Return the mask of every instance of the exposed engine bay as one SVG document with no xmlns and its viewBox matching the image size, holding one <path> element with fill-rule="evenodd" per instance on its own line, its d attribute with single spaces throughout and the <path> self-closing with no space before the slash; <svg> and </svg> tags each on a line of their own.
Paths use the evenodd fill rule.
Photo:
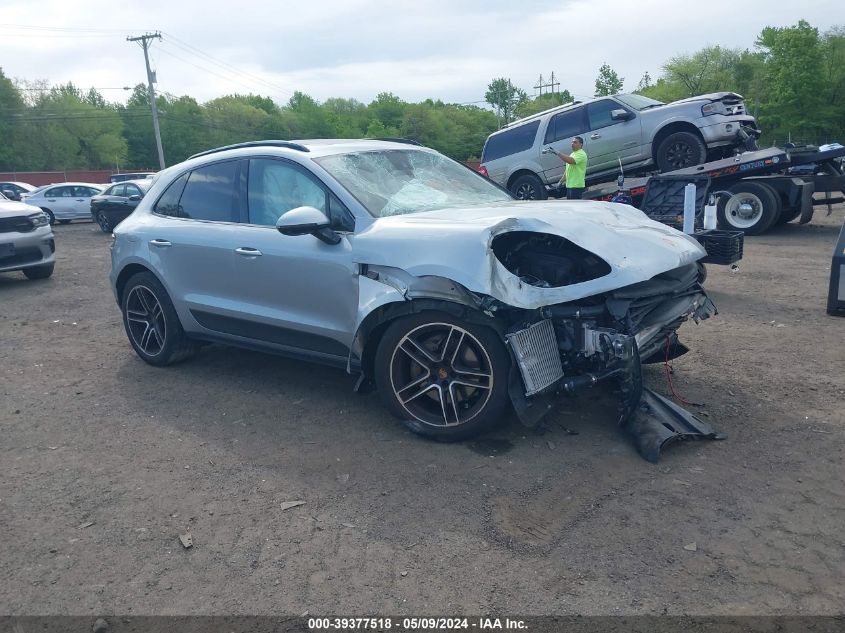
<svg viewBox="0 0 845 633">
<path fill-rule="evenodd" d="M 511 324 L 506 333 L 516 370 L 512 375 L 510 395 L 520 419 L 528 426 L 535 426 L 549 409 L 551 398 L 563 393 L 571 393 L 609 378 L 617 381 L 619 397 L 619 422 L 632 434 L 640 454 L 656 462 L 661 447 L 674 440 L 718 436 L 707 424 L 655 393 L 643 388 L 641 367 L 642 363 L 665 362 L 686 353 L 688 349 L 677 340 L 677 329 L 689 318 L 697 322 L 716 314 L 716 308 L 699 283 L 699 268 L 695 263 L 657 274 L 654 278 L 579 301 L 546 306 L 533 311 L 504 308 Z M 602 259 L 561 237 L 525 232 L 511 232 L 494 239 L 493 248 L 499 261 L 525 283 L 540 287 L 553 287 L 580 283 L 608 274 L 611 269 Z"/>
</svg>

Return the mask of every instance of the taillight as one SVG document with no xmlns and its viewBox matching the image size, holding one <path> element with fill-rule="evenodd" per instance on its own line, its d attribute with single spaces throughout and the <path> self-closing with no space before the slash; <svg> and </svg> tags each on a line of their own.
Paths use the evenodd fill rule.
<svg viewBox="0 0 845 633">
<path fill-rule="evenodd" d="M 483 165 L 479 165 L 477 171 L 481 174 L 486 177 L 490 177 L 488 171 Z"/>
</svg>

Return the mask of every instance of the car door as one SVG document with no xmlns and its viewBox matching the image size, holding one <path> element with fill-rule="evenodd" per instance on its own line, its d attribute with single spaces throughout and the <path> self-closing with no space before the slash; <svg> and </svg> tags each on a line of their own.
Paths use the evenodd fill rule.
<svg viewBox="0 0 845 633">
<path fill-rule="evenodd" d="M 224 323 L 230 333 L 253 338 L 258 341 L 345 362 L 352 342 L 358 306 L 358 266 L 352 262 L 351 246 L 344 234 L 353 231 L 354 222 L 351 214 L 319 179 L 305 168 L 293 162 L 278 158 L 254 158 L 249 161 L 248 177 L 247 214 L 242 223 L 232 228 L 237 285 L 236 298 L 240 314 Z M 331 246 L 311 235 L 284 236 L 274 227 L 278 218 L 287 211 L 300 206 L 315 206 L 332 219 L 333 226 L 341 235 L 340 243 Z"/>
<path fill-rule="evenodd" d="M 634 162 L 640 158 L 642 142 L 641 122 L 631 109 L 610 98 L 606 98 L 587 104 L 586 109 L 590 132 L 586 135 L 584 148 L 588 155 L 590 172 L 598 172 L 618 168 L 620 159 L 623 165 Z M 614 119 L 611 113 L 616 110 L 624 110 L 630 118 L 628 120 Z"/>
<path fill-rule="evenodd" d="M 225 160 L 205 165 L 184 174 L 173 182 L 154 204 L 153 211 L 160 218 L 141 233 L 148 245 L 150 261 L 156 273 L 166 286 L 186 330 L 207 333 L 215 317 L 240 314 L 237 296 L 239 283 L 234 268 L 238 243 L 235 232 L 241 212 L 241 168 L 243 160 Z"/>
<path fill-rule="evenodd" d="M 584 136 L 587 126 L 584 107 L 580 106 L 557 113 L 550 121 L 546 129 L 543 148 L 550 146 L 559 152 L 568 153 L 572 152 L 571 143 L 573 136 Z M 545 181 L 551 183 L 560 179 L 564 172 L 565 164 L 556 154 L 541 154 L 539 161 L 543 169 Z"/>
<path fill-rule="evenodd" d="M 121 183 L 110 187 L 98 197 L 95 207 L 95 212 L 103 211 L 109 219 L 111 221 L 122 206 L 125 199 L 125 185 Z"/>
<path fill-rule="evenodd" d="M 72 219 L 74 216 L 74 191 L 72 186 L 63 185 L 49 188 L 44 193 L 44 200 L 46 205 L 53 213 L 57 219 Z"/>
</svg>

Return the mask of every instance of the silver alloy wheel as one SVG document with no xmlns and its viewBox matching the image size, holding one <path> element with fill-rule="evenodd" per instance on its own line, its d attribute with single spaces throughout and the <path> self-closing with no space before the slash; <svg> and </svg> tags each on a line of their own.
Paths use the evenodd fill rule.
<svg viewBox="0 0 845 633">
<path fill-rule="evenodd" d="M 435 322 L 419 326 L 406 334 L 395 347 L 391 356 L 389 370 L 392 389 L 397 400 L 408 414 L 427 425 L 438 427 L 452 427 L 466 424 L 484 409 L 492 394 L 493 386 L 493 369 L 488 352 L 479 340 L 466 330 L 453 324 Z"/>
<path fill-rule="evenodd" d="M 735 194 L 726 202 L 724 211 L 725 219 L 732 227 L 739 229 L 747 229 L 755 226 L 761 221 L 763 214 L 763 202 L 757 195 L 747 192 L 741 192 Z"/>
<path fill-rule="evenodd" d="M 166 323 L 161 305 L 153 291 L 146 286 L 138 285 L 131 289 L 126 302 L 126 317 L 129 331 L 136 346 L 149 356 L 157 356 L 163 350 L 166 340 Z"/>
</svg>

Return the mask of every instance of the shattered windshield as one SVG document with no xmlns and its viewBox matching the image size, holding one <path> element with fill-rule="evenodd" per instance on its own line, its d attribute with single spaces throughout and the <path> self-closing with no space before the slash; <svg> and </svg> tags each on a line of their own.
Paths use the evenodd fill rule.
<svg viewBox="0 0 845 633">
<path fill-rule="evenodd" d="M 374 150 L 373 151 L 325 156 L 314 159 L 342 185 L 375 217 L 382 217 L 455 207 L 485 204 L 513 200 L 508 194 L 472 171 L 439 154 L 422 150 Z"/>
</svg>

